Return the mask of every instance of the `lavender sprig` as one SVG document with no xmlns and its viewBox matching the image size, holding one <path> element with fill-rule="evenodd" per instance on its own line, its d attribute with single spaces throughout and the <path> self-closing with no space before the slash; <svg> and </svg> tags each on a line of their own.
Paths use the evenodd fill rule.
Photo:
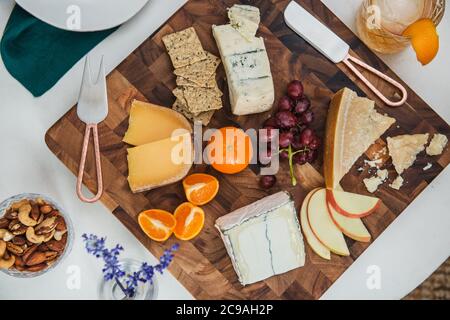
<svg viewBox="0 0 450 320">
<path fill-rule="evenodd" d="M 88 235 L 83 233 L 82 237 L 85 242 L 85 247 L 88 253 L 92 254 L 97 258 L 102 258 L 105 264 L 102 270 L 104 278 L 107 281 L 114 279 L 127 297 L 133 297 L 136 293 L 136 289 L 140 283 L 144 283 L 148 282 L 153 283 L 153 278 L 156 270 L 158 273 L 163 274 L 163 271 L 168 268 L 174 257 L 174 252 L 179 249 L 179 244 L 175 244 L 169 249 L 165 250 L 159 260 L 159 264 L 152 266 L 145 262 L 141 266 L 139 270 L 130 274 L 126 274 L 119 262 L 118 258 L 121 252 L 124 250 L 123 247 L 117 244 L 114 248 L 110 250 L 105 247 L 106 238 L 100 238 L 92 234 Z M 121 279 L 125 277 L 125 287 Z"/>
</svg>

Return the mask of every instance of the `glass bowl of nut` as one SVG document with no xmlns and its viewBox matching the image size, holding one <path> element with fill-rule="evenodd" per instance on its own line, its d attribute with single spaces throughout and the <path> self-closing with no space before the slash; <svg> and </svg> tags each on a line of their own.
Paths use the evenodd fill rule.
<svg viewBox="0 0 450 320">
<path fill-rule="evenodd" d="M 71 251 L 73 240 L 73 226 L 70 218 L 61 207 L 48 197 L 39 194 L 25 193 L 11 197 L 0 204 L 0 270 L 11 276 L 23 278 L 31 278 L 44 274 L 60 263 Z"/>
</svg>

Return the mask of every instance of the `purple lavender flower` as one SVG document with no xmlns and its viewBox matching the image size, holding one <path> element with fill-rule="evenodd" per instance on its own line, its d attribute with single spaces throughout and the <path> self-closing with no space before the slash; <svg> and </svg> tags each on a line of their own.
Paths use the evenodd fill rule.
<svg viewBox="0 0 450 320">
<path fill-rule="evenodd" d="M 102 270 L 105 281 L 115 280 L 126 296 L 133 297 L 140 282 L 144 283 L 148 282 L 153 283 L 153 279 L 155 270 L 162 274 L 165 269 L 168 268 L 174 257 L 174 252 L 179 249 L 179 244 L 175 244 L 169 249 L 164 251 L 163 255 L 159 258 L 159 264 L 152 266 L 145 262 L 142 264 L 140 269 L 132 274 L 126 274 L 123 270 L 118 258 L 121 252 L 124 250 L 123 247 L 117 244 L 114 248 L 110 250 L 105 247 L 106 238 L 100 238 L 93 234 L 89 235 L 83 234 L 82 237 L 85 242 L 86 251 L 98 258 L 102 258 L 105 264 Z M 125 287 L 123 284 L 122 280 L 121 279 L 125 277 Z"/>
</svg>

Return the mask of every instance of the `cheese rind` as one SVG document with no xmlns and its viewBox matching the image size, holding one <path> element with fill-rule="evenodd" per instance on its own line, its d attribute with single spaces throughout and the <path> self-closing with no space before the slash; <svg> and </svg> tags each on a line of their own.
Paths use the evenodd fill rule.
<svg viewBox="0 0 450 320">
<path fill-rule="evenodd" d="M 240 282 L 245 285 L 263 280 L 275 275 L 281 274 L 304 265 L 305 259 L 304 244 L 294 204 L 289 195 L 283 191 L 274 195 L 265 198 L 216 220 L 216 228 L 219 230 Z"/>
<path fill-rule="evenodd" d="M 153 104 L 134 100 L 131 105 L 128 129 L 124 136 L 123 141 L 131 145 L 137 146 L 156 141 L 170 137 L 175 130 L 180 129 L 185 129 L 192 133 L 192 129 L 190 124 L 184 116 L 170 108 L 158 106 Z"/>
<path fill-rule="evenodd" d="M 135 193 L 149 190 L 176 182 L 181 180 L 188 174 L 193 162 L 193 148 L 191 134 L 187 131 L 186 133 L 153 142 L 136 147 L 128 149 L 128 164 L 129 174 L 128 179 L 131 190 Z"/>
<path fill-rule="evenodd" d="M 253 41 L 260 24 L 260 12 L 258 8 L 252 6 L 244 5 L 235 5 L 228 10 L 228 15 L 231 25 L 248 41 Z"/>
<path fill-rule="evenodd" d="M 264 112 L 271 109 L 275 98 L 273 80 L 270 68 L 270 64 L 264 43 L 263 38 L 255 38 L 250 42 L 243 38 L 241 34 L 234 28 L 230 25 L 223 25 L 219 26 L 213 26 L 213 34 L 218 46 L 226 73 L 229 87 L 230 101 L 233 114 L 238 115 L 246 115 Z"/>
</svg>

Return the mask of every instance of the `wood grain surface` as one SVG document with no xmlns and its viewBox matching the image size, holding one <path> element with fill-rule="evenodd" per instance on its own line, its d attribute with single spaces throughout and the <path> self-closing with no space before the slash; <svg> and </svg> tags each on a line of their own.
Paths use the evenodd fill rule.
<svg viewBox="0 0 450 320">
<path fill-rule="evenodd" d="M 128 126 L 128 113 L 132 99 L 144 100 L 170 107 L 175 99 L 171 92 L 175 85 L 173 69 L 161 39 L 166 34 L 194 26 L 206 50 L 218 55 L 218 50 L 212 36 L 211 25 L 227 23 L 226 9 L 239 1 L 217 0 L 191 0 L 180 10 L 155 34 L 149 38 L 123 61 L 108 77 L 109 115 L 99 126 L 99 130 L 104 177 L 105 193 L 101 200 L 122 223 L 155 255 L 160 255 L 164 249 L 177 241 L 173 238 L 162 244 L 150 240 L 139 228 L 136 217 L 143 209 L 156 208 L 171 210 L 185 200 L 181 182 L 140 194 L 131 194 L 127 180 L 126 146 L 121 140 Z M 351 255 L 347 257 L 334 256 L 327 262 L 314 254 L 308 246 L 306 264 L 303 268 L 244 287 L 240 285 L 223 244 L 214 225 L 215 219 L 270 194 L 258 187 L 258 168 L 252 167 L 237 175 L 222 175 L 206 165 L 195 165 L 192 171 L 209 173 L 219 178 L 220 191 L 216 199 L 204 207 L 206 218 L 204 230 L 195 240 L 183 243 L 169 271 L 198 299 L 318 299 L 369 245 L 347 239 Z M 284 0 L 240 1 L 260 7 L 263 22 L 258 33 L 264 37 L 271 64 L 278 99 L 285 91 L 286 84 L 293 79 L 301 79 L 305 85 L 306 94 L 310 97 L 316 117 L 314 128 L 323 136 L 329 101 L 335 92 L 346 86 L 376 101 L 378 110 L 396 118 L 398 126 L 393 126 L 383 138 L 400 134 L 440 132 L 450 137 L 450 127 L 424 101 L 408 88 L 409 98 L 405 106 L 393 109 L 385 106 L 342 65 L 334 65 L 290 30 L 283 20 L 283 10 L 290 1 Z M 399 192 L 382 185 L 376 194 L 384 203 L 377 212 L 363 220 L 375 240 L 387 227 L 450 162 L 450 152 L 448 148 L 442 156 L 432 158 L 421 154 L 414 166 L 405 173 L 406 184 Z M 50 149 L 73 173 L 77 173 L 84 129 L 84 125 L 77 117 L 74 107 L 47 132 L 46 141 Z M 351 45 L 354 54 L 385 73 L 403 82 L 344 25 L 321 1 L 305 0 L 299 2 Z M 289 174 L 285 163 L 278 175 L 279 184 L 269 193 L 287 189 L 294 197 L 298 208 L 308 191 L 323 184 L 322 159 L 313 164 L 295 168 L 301 184 L 295 187 L 290 186 Z M 216 113 L 209 127 L 216 128 L 231 125 L 247 128 L 260 128 L 264 120 L 270 116 L 270 112 L 252 116 L 234 117 L 230 111 L 228 95 L 224 94 L 224 109 Z M 369 171 L 357 171 L 365 159 L 363 155 L 343 180 L 343 186 L 347 191 L 368 194 L 361 180 L 369 176 Z M 91 148 L 87 162 L 85 183 L 92 191 L 96 190 L 94 159 Z M 380 81 L 367 74 L 388 97 L 394 98 L 396 93 Z M 218 73 L 218 84 L 224 92 L 228 92 L 222 65 Z M 421 169 L 429 162 L 434 165 L 426 172 Z M 392 178 L 394 172 L 392 164 L 387 164 Z"/>
</svg>

